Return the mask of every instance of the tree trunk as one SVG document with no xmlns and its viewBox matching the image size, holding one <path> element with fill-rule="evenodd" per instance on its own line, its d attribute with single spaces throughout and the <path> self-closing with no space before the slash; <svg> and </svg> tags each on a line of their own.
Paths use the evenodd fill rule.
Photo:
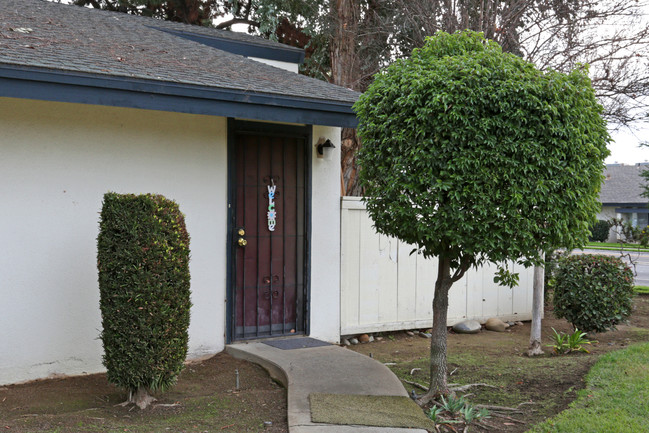
<svg viewBox="0 0 649 433">
<path fill-rule="evenodd" d="M 450 260 L 439 256 L 437 279 L 435 285 L 435 290 L 433 304 L 433 322 L 430 353 L 430 383 L 428 393 L 422 397 L 422 402 L 427 402 L 439 396 L 448 394 L 447 377 L 447 322 L 448 296 L 449 290 L 453 283 L 450 273 Z"/>
<path fill-rule="evenodd" d="M 534 266 L 533 289 L 533 295 L 532 318 L 530 338 L 530 343 L 528 351 L 528 356 L 544 355 L 541 344 L 541 329 L 544 304 L 544 266 L 540 265 Z M 541 252 L 541 259 L 545 258 L 543 252 Z"/>
<path fill-rule="evenodd" d="M 333 84 L 359 91 L 360 75 L 358 56 L 356 51 L 360 16 L 360 3 L 354 0 L 336 0 L 332 5 L 332 16 L 335 30 L 332 38 L 330 54 L 331 62 L 331 80 Z M 345 128 L 342 130 L 341 155 L 341 167 L 344 185 L 344 195 L 351 196 L 360 196 L 361 192 L 357 178 L 358 170 L 356 162 L 356 154 L 361 145 L 355 129 Z"/>
<path fill-rule="evenodd" d="M 360 11 L 358 2 L 351 0 L 337 0 L 331 4 L 333 9 L 331 12 L 335 29 L 331 43 L 330 55 L 331 61 L 331 79 L 332 83 L 343 87 L 354 88 L 354 84 L 358 76 L 357 72 L 356 39 Z"/>
<path fill-rule="evenodd" d="M 139 387 L 133 394 L 132 390 L 129 394 L 129 403 L 133 403 L 143 410 L 147 408 L 150 404 L 157 400 L 150 395 L 146 387 Z"/>
<path fill-rule="evenodd" d="M 362 189 L 359 184 L 358 179 L 358 167 L 356 161 L 357 153 L 360 148 L 360 141 L 355 129 L 351 128 L 342 128 L 341 153 L 341 167 L 344 185 L 344 196 L 362 196 Z"/>
</svg>

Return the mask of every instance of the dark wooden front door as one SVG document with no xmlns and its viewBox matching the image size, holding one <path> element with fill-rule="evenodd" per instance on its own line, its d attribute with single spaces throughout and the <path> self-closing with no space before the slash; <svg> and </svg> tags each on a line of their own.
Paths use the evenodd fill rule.
<svg viewBox="0 0 649 433">
<path fill-rule="evenodd" d="M 237 131 L 234 135 L 234 229 L 233 237 L 234 280 L 231 302 L 233 339 L 244 339 L 304 333 L 305 329 L 306 179 L 306 138 L 297 136 L 286 136 Z"/>
</svg>

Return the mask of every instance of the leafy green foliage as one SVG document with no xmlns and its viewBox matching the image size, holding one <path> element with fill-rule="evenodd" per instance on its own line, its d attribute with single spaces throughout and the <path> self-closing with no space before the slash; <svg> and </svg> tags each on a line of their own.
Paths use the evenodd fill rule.
<svg viewBox="0 0 649 433">
<path fill-rule="evenodd" d="M 589 353 L 589 351 L 583 346 L 587 344 L 591 344 L 592 342 L 586 339 L 587 334 L 576 329 L 572 334 L 566 334 L 562 332 L 558 332 L 552 327 L 553 333 L 552 337 L 553 344 L 547 345 L 547 347 L 552 347 L 555 354 L 566 354 L 575 351 L 579 351 Z"/>
<path fill-rule="evenodd" d="M 512 260 L 529 266 L 541 261 L 539 252 L 562 247 L 570 249 L 585 243 L 600 206 L 598 199 L 609 136 L 585 68 L 579 68 L 569 74 L 539 70 L 532 64 L 502 50 L 499 45 L 472 31 L 451 34 L 439 32 L 409 58 L 397 61 L 379 75 L 354 106 L 359 118 L 359 133 L 364 143 L 358 156 L 361 167 L 359 178 L 365 189 L 367 210 L 377 231 L 415 246 L 426 257 L 438 257 L 438 270 L 433 307 L 433 334 L 441 337 L 431 339 L 431 352 L 436 354 L 431 370 L 431 384 L 427 397 L 446 393 L 446 346 L 440 329 L 446 326 L 449 288 L 470 268 L 486 261 L 502 263 Z M 514 281 L 507 271 L 498 274 L 499 282 L 507 284 Z"/>
<path fill-rule="evenodd" d="M 608 240 L 610 226 L 609 222 L 604 220 L 599 220 L 594 224 L 590 228 L 591 235 L 589 237 L 589 241 L 606 242 L 607 238 Z"/>
<path fill-rule="evenodd" d="M 553 300 L 556 316 L 567 320 L 574 326 L 585 331 L 603 332 L 622 322 L 631 313 L 632 305 L 632 298 L 634 293 L 633 274 L 630 268 L 619 258 L 607 256 L 585 254 L 568 256 L 560 260 L 557 272 Z"/>
<path fill-rule="evenodd" d="M 489 261 L 519 260 L 529 265 L 538 260 L 538 250 L 562 246 L 570 249 L 584 244 L 588 238 L 589 228 L 600 206 L 597 200 L 602 180 L 603 160 L 609 154 L 606 145 L 610 139 L 584 67 L 567 74 L 539 70 L 519 57 L 503 52 L 496 43 L 484 39 L 480 33 L 466 31 L 451 35 L 440 32 L 408 59 L 397 61 L 380 74 L 355 105 L 360 121 L 359 131 L 364 144 L 360 152 L 361 181 L 366 191 L 367 208 L 377 231 L 416 245 L 425 256 L 445 256 L 450 258 L 453 268 Z"/>
<path fill-rule="evenodd" d="M 163 391 L 174 384 L 186 358 L 190 312 L 189 238 L 183 216 L 176 203 L 159 195 L 139 195 L 108 193 L 104 195 L 98 240 L 98 263 L 100 298 L 103 330 L 101 334 L 104 350 L 103 362 L 107 370 L 108 380 L 115 385 L 134 391 L 141 387 Z"/>
</svg>

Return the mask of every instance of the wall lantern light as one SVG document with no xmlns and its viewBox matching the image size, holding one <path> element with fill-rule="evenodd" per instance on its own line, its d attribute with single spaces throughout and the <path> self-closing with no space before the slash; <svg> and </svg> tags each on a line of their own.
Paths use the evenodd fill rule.
<svg viewBox="0 0 649 433">
<path fill-rule="evenodd" d="M 330 139 L 325 139 L 324 137 L 320 137 L 316 145 L 317 155 L 318 158 L 323 158 L 327 160 L 331 159 L 332 151 L 326 149 L 334 149 L 335 145 L 331 141 Z"/>
</svg>

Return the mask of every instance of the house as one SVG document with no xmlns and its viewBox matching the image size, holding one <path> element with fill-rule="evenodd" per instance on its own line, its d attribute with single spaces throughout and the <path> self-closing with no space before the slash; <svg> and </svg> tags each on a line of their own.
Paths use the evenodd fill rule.
<svg viewBox="0 0 649 433">
<path fill-rule="evenodd" d="M 600 194 L 600 201 L 603 207 L 597 218 L 601 220 L 608 220 L 615 218 L 629 221 L 636 227 L 644 227 L 649 225 L 649 198 L 641 196 L 645 190 L 646 180 L 640 175 L 644 170 L 649 169 L 649 163 L 640 163 L 633 165 L 615 164 L 607 165 L 604 173 L 605 177 Z M 617 241 L 619 234 L 611 228 L 608 241 L 613 242 Z"/>
<path fill-rule="evenodd" d="M 334 343 L 340 340 L 340 127 L 354 127 L 357 121 L 351 107 L 358 97 L 356 92 L 296 74 L 303 51 L 248 35 L 37 0 L 0 0 L 0 238 L 3 246 L 0 255 L 0 385 L 62 374 L 102 372 L 101 324 L 96 264 L 96 241 L 103 194 L 109 191 L 125 193 L 158 193 L 176 201 L 185 215 L 191 242 L 192 303 L 189 348 L 190 359 L 218 352 L 228 343 L 266 336 L 305 334 Z M 274 200 L 275 218 L 268 218 L 269 200 Z"/>
</svg>

